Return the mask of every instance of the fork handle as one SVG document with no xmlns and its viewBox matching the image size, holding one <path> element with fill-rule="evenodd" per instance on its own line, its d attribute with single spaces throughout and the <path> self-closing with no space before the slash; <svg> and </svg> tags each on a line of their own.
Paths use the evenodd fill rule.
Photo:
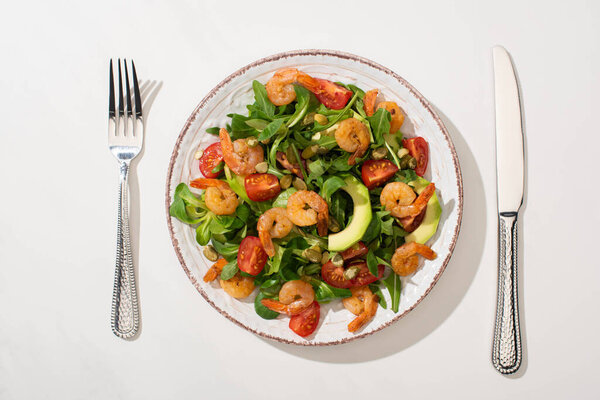
<svg viewBox="0 0 600 400">
<path fill-rule="evenodd" d="M 492 357 L 492 362 L 495 368 L 502 374 L 510 374 L 516 372 L 520 366 L 522 355 L 518 306 L 518 296 L 517 283 L 518 279 L 517 248 L 517 223 L 518 215 L 515 211 L 510 213 L 500 213 L 499 218 L 499 241 L 498 278 L 498 295 Z"/>
<path fill-rule="evenodd" d="M 128 191 L 128 184 L 129 162 L 120 162 L 120 177 L 118 207 L 117 236 L 116 265 L 112 304 L 111 323 L 112 330 L 115 335 L 122 338 L 130 338 L 136 335 L 139 327 L 139 311 L 134 268 L 131 250 L 129 222 Z"/>
</svg>

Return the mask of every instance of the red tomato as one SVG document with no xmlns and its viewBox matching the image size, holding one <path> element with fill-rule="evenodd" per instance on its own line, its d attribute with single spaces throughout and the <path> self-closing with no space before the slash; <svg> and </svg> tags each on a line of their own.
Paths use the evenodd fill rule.
<svg viewBox="0 0 600 400">
<path fill-rule="evenodd" d="M 385 183 L 398 171 L 398 167 L 390 161 L 386 159 L 382 159 L 380 160 L 368 160 L 364 162 L 361 170 L 361 174 L 363 182 L 368 189 L 372 189 Z"/>
<path fill-rule="evenodd" d="M 318 100 L 328 108 L 336 110 L 339 110 L 344 108 L 352 96 L 352 91 L 351 91 L 328 80 L 311 77 L 305 74 L 299 78 L 299 82 L 316 96 Z"/>
<path fill-rule="evenodd" d="M 202 174 L 207 178 L 214 178 L 218 177 L 221 173 L 221 171 L 214 173 L 211 171 L 223 161 L 223 155 L 220 142 L 212 144 L 205 149 L 202 156 L 199 161 L 199 168 Z"/>
<path fill-rule="evenodd" d="M 407 148 L 411 156 L 417 160 L 417 165 L 415 169 L 415 173 L 419 176 L 423 176 L 426 171 L 428 163 L 429 152 L 428 143 L 424 138 L 420 137 L 415 137 L 417 138 L 405 139 L 403 141 L 403 147 Z"/>
<path fill-rule="evenodd" d="M 342 255 L 344 261 L 346 261 L 361 257 L 367 254 L 369 250 L 367 246 L 361 241 L 359 241 L 356 245 L 349 248 L 348 249 L 341 252 L 341 257 Z"/>
<path fill-rule="evenodd" d="M 314 301 L 307 309 L 303 311 L 299 314 L 291 317 L 289 324 L 290 329 L 300 336 L 305 337 L 313 333 L 316 329 L 318 325 L 320 317 L 320 306 L 318 302 Z"/>
<path fill-rule="evenodd" d="M 245 179 L 245 189 L 250 199 L 254 201 L 264 201 L 269 200 L 275 197 L 280 193 L 281 189 L 278 178 L 275 175 L 266 173 L 256 173 L 247 176 Z"/>
<path fill-rule="evenodd" d="M 356 261 L 347 266 L 349 267 L 357 265 L 361 268 L 357 276 L 351 280 L 351 287 L 357 287 L 366 285 L 370 284 L 383 277 L 383 274 L 385 269 L 384 265 L 378 265 L 378 276 L 372 275 L 369 270 L 366 262 L 361 260 L 362 261 Z"/>
<path fill-rule="evenodd" d="M 252 236 L 248 236 L 243 239 L 240 245 L 237 257 L 238 266 L 240 270 L 249 274 L 256 276 L 262 271 L 268 259 L 268 257 L 258 237 Z"/>
<path fill-rule="evenodd" d="M 322 266 L 321 275 L 323 280 L 328 284 L 335 287 L 340 288 L 350 288 L 352 285 L 351 281 L 346 279 L 343 275 L 345 270 L 343 266 L 335 266 L 330 260 Z"/>
</svg>

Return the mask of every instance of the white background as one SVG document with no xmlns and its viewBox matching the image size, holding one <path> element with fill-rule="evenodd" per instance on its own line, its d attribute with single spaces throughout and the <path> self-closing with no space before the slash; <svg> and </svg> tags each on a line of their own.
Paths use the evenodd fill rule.
<svg viewBox="0 0 600 400">
<path fill-rule="evenodd" d="M 198 2 L 4 2 L 0 16 L 0 114 L 2 118 L 0 141 L 0 399 L 106 399 L 351 398 L 597 398 L 600 357 L 598 310 L 600 273 L 598 259 L 598 167 L 600 91 L 600 3 L 538 1 L 467 2 L 233 1 Z M 337 347 L 299 348 L 263 340 L 232 324 L 210 307 L 196 291 L 179 265 L 167 232 L 164 199 L 167 166 L 176 137 L 193 108 L 211 88 L 233 71 L 261 57 L 298 48 L 327 48 L 355 53 L 385 65 L 407 79 L 447 117 L 462 166 L 465 195 L 463 226 L 454 256 L 434 290 L 410 315 L 384 331 L 362 340 Z M 496 203 L 491 46 L 502 43 L 512 54 L 521 80 L 526 119 L 527 193 L 520 223 L 522 321 L 526 358 L 518 375 L 503 377 L 491 367 L 490 354 L 496 292 Z M 106 147 L 108 58 L 133 57 L 141 79 L 163 82 L 147 118 L 146 150 L 131 181 L 139 245 L 139 282 L 143 327 L 139 339 L 129 343 L 113 336 L 109 323 L 115 244 L 117 165 Z"/>
</svg>

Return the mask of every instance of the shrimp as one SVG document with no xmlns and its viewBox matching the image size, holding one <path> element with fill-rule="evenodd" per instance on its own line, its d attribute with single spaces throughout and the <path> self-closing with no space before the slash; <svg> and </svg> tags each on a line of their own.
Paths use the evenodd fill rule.
<svg viewBox="0 0 600 400">
<path fill-rule="evenodd" d="M 378 307 L 378 296 L 372 293 L 368 286 L 350 288 L 353 296 L 342 299 L 343 306 L 357 316 L 348 326 L 348 332 L 354 332 L 358 330 L 374 317 Z"/>
<path fill-rule="evenodd" d="M 296 68 L 285 68 L 276 71 L 269 81 L 266 84 L 266 90 L 269 100 L 276 106 L 280 106 L 289 104 L 296 99 L 296 95 L 293 84 L 297 81 L 299 72 Z"/>
<path fill-rule="evenodd" d="M 286 236 L 291 232 L 293 225 L 288 216 L 286 208 L 276 207 L 268 210 L 259 217 L 257 225 L 258 234 L 265 251 L 269 257 L 273 257 L 275 254 L 275 250 L 273 245 L 272 238 L 282 238 Z"/>
<path fill-rule="evenodd" d="M 380 199 L 381 204 L 390 212 L 392 216 L 399 218 L 414 217 L 418 216 L 425 208 L 428 202 L 435 192 L 435 184 L 431 183 L 419 194 L 418 198 L 411 187 L 404 183 L 400 182 L 391 182 L 386 185 L 381 192 Z"/>
<path fill-rule="evenodd" d="M 279 291 L 279 301 L 271 299 L 264 299 L 260 301 L 264 306 L 274 311 L 290 315 L 295 315 L 299 314 L 306 309 L 313 303 L 315 296 L 313 288 L 310 284 L 302 280 L 293 280 L 285 283 Z"/>
<path fill-rule="evenodd" d="M 247 139 L 237 139 L 233 143 L 226 129 L 221 128 L 219 134 L 224 160 L 226 164 L 235 174 L 243 176 L 251 174 L 256 172 L 255 166 L 264 161 L 264 155 L 262 147 L 258 145 L 254 147 L 248 146 Z"/>
<path fill-rule="evenodd" d="M 220 279 L 219 282 L 224 291 L 231 296 L 235 298 L 244 298 L 249 296 L 253 291 L 255 287 L 253 277 L 243 276 L 238 272 L 233 277 L 228 280 L 224 280 Z"/>
<path fill-rule="evenodd" d="M 328 205 L 325 200 L 314 191 L 301 190 L 294 193 L 289 197 L 287 205 L 287 214 L 292 223 L 298 226 L 308 226 L 317 224 L 318 235 L 323 236 L 327 235 L 329 218 L 328 209 Z"/>
<path fill-rule="evenodd" d="M 215 179 L 199 178 L 190 182 L 190 186 L 201 189 L 206 189 L 205 196 L 205 204 L 215 215 L 229 215 L 234 214 L 239 204 L 237 196 L 226 182 Z"/>
<path fill-rule="evenodd" d="M 363 108 L 367 116 L 371 116 L 374 114 L 375 110 L 375 105 L 376 99 L 378 95 L 378 89 L 374 89 L 366 92 L 363 98 Z"/>
<path fill-rule="evenodd" d="M 367 127 L 357 119 L 353 118 L 349 118 L 340 122 L 335 134 L 335 138 L 338 145 L 344 150 L 348 152 L 353 153 L 348 160 L 348 165 L 354 165 L 355 159 L 365 154 L 370 144 L 370 136 Z"/>
<path fill-rule="evenodd" d="M 430 260 L 434 259 L 438 256 L 431 248 L 426 245 L 414 242 L 406 243 L 397 248 L 391 260 L 391 265 L 394 272 L 400 276 L 407 276 L 415 272 L 418 267 L 419 260 L 417 254 L 419 254 Z"/>
<path fill-rule="evenodd" d="M 206 273 L 203 278 L 204 282 L 209 282 L 213 281 L 218 277 L 221 272 L 223 268 L 227 263 L 227 261 L 223 258 L 221 258 L 215 263 L 209 269 Z"/>
<path fill-rule="evenodd" d="M 394 134 L 399 130 L 403 123 L 405 118 L 398 105 L 394 102 L 382 102 L 377 105 L 377 109 L 383 108 L 390 112 L 391 116 L 390 128 L 389 133 Z"/>
</svg>

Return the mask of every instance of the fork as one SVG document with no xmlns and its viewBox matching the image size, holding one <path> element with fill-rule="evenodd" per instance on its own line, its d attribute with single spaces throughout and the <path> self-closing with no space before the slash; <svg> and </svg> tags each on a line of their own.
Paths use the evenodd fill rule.
<svg viewBox="0 0 600 400">
<path fill-rule="evenodd" d="M 128 188 L 128 175 L 131 161 L 140 153 L 143 145 L 143 134 L 144 126 L 143 121 L 141 99 L 135 65 L 131 60 L 133 80 L 134 107 L 132 107 L 127 62 L 123 60 L 124 72 L 125 98 L 123 94 L 123 77 L 120 58 L 118 62 L 118 109 L 115 108 L 115 93 L 113 73 L 113 63 L 111 58 L 110 62 L 109 85 L 109 126 L 108 139 L 109 149 L 119 163 L 120 176 L 118 206 L 117 235 L 116 265 L 112 304 L 111 327 L 114 335 L 126 339 L 136 335 L 139 327 L 139 311 L 134 268 L 131 250 L 129 223 Z"/>
</svg>

